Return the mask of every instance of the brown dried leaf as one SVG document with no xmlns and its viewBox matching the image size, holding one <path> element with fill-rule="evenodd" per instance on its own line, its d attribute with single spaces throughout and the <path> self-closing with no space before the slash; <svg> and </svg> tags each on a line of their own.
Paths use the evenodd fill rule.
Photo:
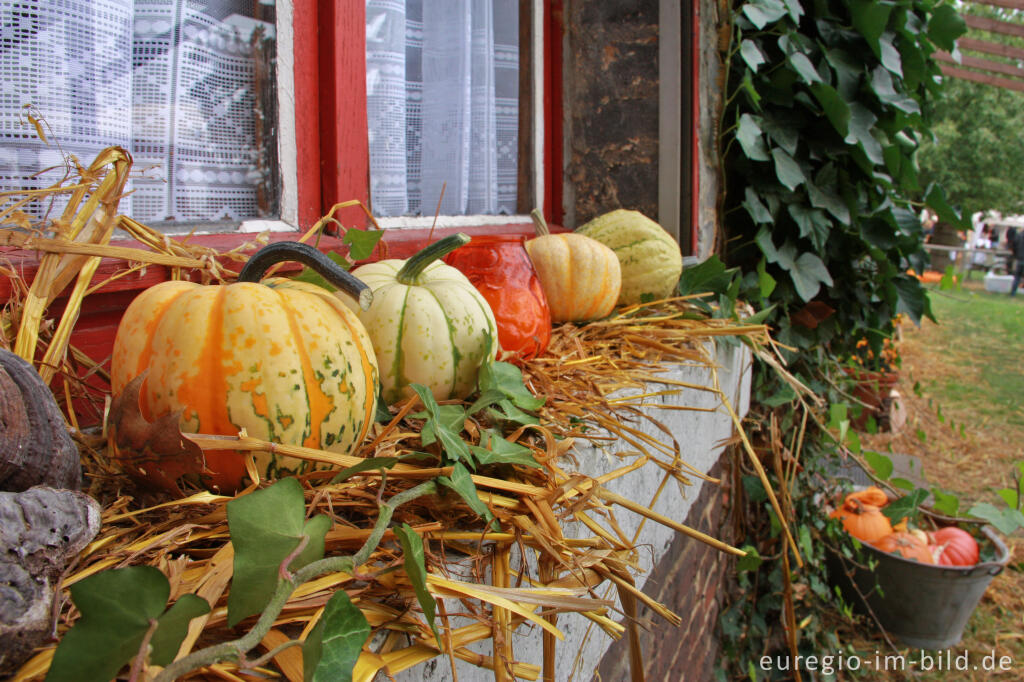
<svg viewBox="0 0 1024 682">
<path fill-rule="evenodd" d="M 142 414 L 139 404 L 140 389 L 146 374 L 142 374 L 127 384 L 122 393 L 113 398 L 109 414 L 108 439 L 112 455 L 129 475 L 156 487 L 179 490 L 178 480 L 187 474 L 197 475 L 205 472 L 205 460 L 200 447 L 182 435 L 179 424 L 180 412 L 164 415 L 151 423 Z"/>
</svg>

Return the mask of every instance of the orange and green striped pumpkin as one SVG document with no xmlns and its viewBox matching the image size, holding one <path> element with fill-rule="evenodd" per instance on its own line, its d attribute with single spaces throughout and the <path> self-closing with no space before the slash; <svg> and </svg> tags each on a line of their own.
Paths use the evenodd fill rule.
<svg viewBox="0 0 1024 682">
<path fill-rule="evenodd" d="M 378 375 L 376 359 L 363 325 L 342 300 L 324 288 L 280 278 L 256 282 L 269 265 L 280 260 L 300 260 L 315 267 L 331 262 L 310 246 L 278 242 L 255 254 L 234 284 L 208 286 L 179 281 L 161 283 L 144 291 L 128 306 L 117 331 L 111 364 L 112 391 L 117 396 L 133 378 L 146 373 L 140 396 L 141 413 L 150 420 L 179 411 L 182 432 L 236 436 L 243 428 L 249 436 L 275 442 L 347 453 L 364 440 L 375 415 Z M 240 489 L 246 476 L 243 454 L 233 450 L 205 452 L 207 474 L 202 484 L 226 492 Z M 268 453 L 255 453 L 258 472 L 270 479 L 304 470 L 305 462 Z M 372 295 L 363 284 L 333 264 L 336 271 L 328 280 L 367 303 Z"/>
</svg>

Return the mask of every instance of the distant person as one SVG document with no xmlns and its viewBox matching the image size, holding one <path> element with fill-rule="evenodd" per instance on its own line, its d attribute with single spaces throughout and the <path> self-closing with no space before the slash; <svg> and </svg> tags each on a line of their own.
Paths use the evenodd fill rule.
<svg viewBox="0 0 1024 682">
<path fill-rule="evenodd" d="M 1011 250 L 1014 262 L 1012 272 L 1013 278 L 1009 295 L 1014 296 L 1024 274 L 1024 230 L 1019 230 L 1014 236 L 1013 242 L 1011 244 Z"/>
</svg>

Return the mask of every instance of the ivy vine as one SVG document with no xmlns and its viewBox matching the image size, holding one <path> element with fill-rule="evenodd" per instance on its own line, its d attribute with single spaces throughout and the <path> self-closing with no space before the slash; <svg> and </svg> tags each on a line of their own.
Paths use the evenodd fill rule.
<svg viewBox="0 0 1024 682">
<path fill-rule="evenodd" d="M 927 205 L 944 221 L 961 228 L 966 226 L 939 186 L 919 183 L 916 153 L 931 133 L 931 114 L 943 88 L 941 73 L 931 54 L 938 49 L 952 52 L 966 27 L 951 3 L 937 0 L 753 0 L 733 3 L 719 144 L 723 174 L 719 213 L 722 225 L 721 260 L 713 269 L 723 303 L 744 299 L 760 310 L 794 376 L 828 402 L 843 402 L 837 366 L 866 342 L 878 359 L 900 314 L 916 323 L 932 315 L 927 293 L 913 274 L 929 267 L 920 212 Z M 783 433 L 786 447 L 801 446 L 799 467 L 791 462 L 774 470 L 786 487 L 806 568 L 793 571 L 779 536 L 779 522 L 764 505 L 764 491 L 756 477 L 736 475 L 747 500 L 745 533 L 750 553 L 739 568 L 742 591 L 721 616 L 723 642 L 732 666 L 719 672 L 721 678 L 780 679 L 791 675 L 761 664 L 764 656 L 838 652 L 835 621 L 850 617 L 848 608 L 837 600 L 824 575 L 825 544 L 843 544 L 825 521 L 815 497 L 829 478 L 827 461 L 838 450 L 820 409 L 809 427 L 794 390 L 768 364 L 755 367 L 754 400 L 762 444 L 769 446 Z"/>
</svg>

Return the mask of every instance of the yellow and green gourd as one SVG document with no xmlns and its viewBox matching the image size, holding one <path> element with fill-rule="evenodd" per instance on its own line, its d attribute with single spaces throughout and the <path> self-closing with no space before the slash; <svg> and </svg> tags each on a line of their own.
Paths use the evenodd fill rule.
<svg viewBox="0 0 1024 682">
<path fill-rule="evenodd" d="M 620 263 L 622 284 L 617 304 L 623 306 L 636 304 L 648 300 L 659 300 L 671 296 L 678 282 L 683 268 L 680 248 L 675 239 L 656 222 L 635 210 L 617 209 L 597 217 L 577 229 L 576 233 L 590 237 L 606 245 L 614 251 Z"/>
<path fill-rule="evenodd" d="M 462 233 L 446 237 L 429 245 L 407 260 L 389 259 L 363 265 L 353 270 L 353 274 L 367 284 L 373 292 L 373 302 L 367 310 L 358 313 L 370 336 L 381 368 L 381 382 L 384 400 L 389 404 L 413 393 L 410 385 L 414 383 L 428 387 L 437 400 L 465 398 L 475 390 L 480 366 L 496 357 L 498 346 L 495 318 L 487 301 L 460 271 L 440 261 L 443 256 L 471 240 Z"/>
<path fill-rule="evenodd" d="M 269 266 L 282 260 L 297 260 L 316 268 L 326 279 L 367 306 L 370 290 L 311 246 L 282 241 L 263 248 L 250 259 L 234 284 L 206 286 L 184 281 L 163 282 L 144 291 L 127 307 L 116 334 L 111 364 L 112 393 L 119 395 L 131 380 L 146 373 L 139 399 L 142 413 L 150 421 L 179 411 L 182 432 L 234 436 L 244 429 L 248 435 L 263 440 L 347 453 L 362 442 L 375 418 L 378 372 L 371 342 L 357 316 L 332 292 L 316 286 L 277 277 L 258 282 Z M 244 452 L 228 450 L 205 452 L 206 468 L 203 484 L 225 492 L 240 489 L 246 476 Z M 254 453 L 259 474 L 271 478 L 305 469 L 305 462 L 271 453 Z M 146 477 L 145 464 L 139 463 L 132 473 Z"/>
</svg>

